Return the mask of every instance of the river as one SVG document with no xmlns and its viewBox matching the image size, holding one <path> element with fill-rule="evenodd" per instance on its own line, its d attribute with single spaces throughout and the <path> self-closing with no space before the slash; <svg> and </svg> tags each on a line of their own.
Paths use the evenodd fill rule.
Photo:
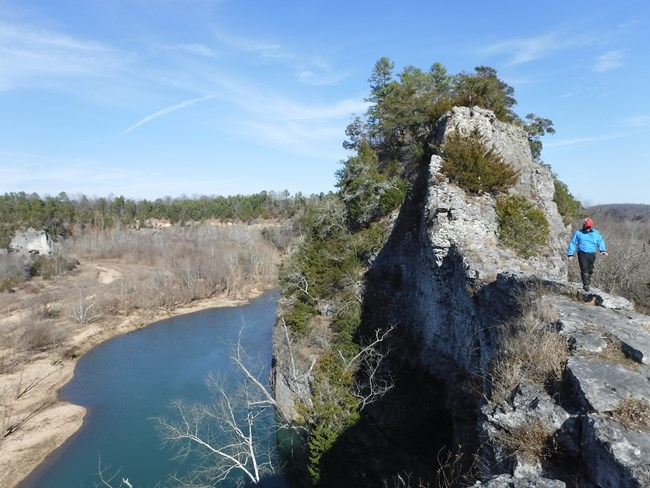
<svg viewBox="0 0 650 488">
<path fill-rule="evenodd" d="M 278 292 L 267 292 L 245 306 L 211 309 L 171 318 L 105 342 L 91 351 L 79 360 L 73 378 L 59 393 L 67 401 L 86 407 L 88 411 L 82 428 L 21 484 L 19 488 L 91 488 L 100 485 L 101 480 L 97 473 L 100 462 L 107 476 L 120 472 L 111 485 L 118 488 L 122 477 L 127 478 L 135 488 L 168 486 L 167 478 L 170 473 L 185 474 L 192 463 L 173 459 L 175 451 L 172 447 L 163 447 L 156 430 L 155 417 L 174 415 L 169 406 L 174 399 L 208 402 L 211 395 L 205 383 L 210 372 L 221 372 L 233 378 L 234 365 L 230 357 L 241 330 L 241 343 L 246 351 L 266 364 L 262 379 L 267 382 L 272 355 L 271 340 L 277 305 Z M 282 477 L 276 477 L 264 485 L 282 488 L 288 486 Z"/>
</svg>

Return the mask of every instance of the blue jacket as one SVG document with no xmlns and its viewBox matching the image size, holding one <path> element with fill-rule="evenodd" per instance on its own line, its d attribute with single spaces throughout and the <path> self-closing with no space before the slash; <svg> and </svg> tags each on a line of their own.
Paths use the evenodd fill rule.
<svg viewBox="0 0 650 488">
<path fill-rule="evenodd" d="M 576 231 L 567 249 L 567 256 L 572 256 L 576 250 L 576 248 L 580 251 L 588 253 L 595 253 L 598 249 L 601 253 L 606 251 L 605 243 L 600 233 L 596 229 L 592 228 L 591 230 L 587 231 L 580 229 Z"/>
</svg>

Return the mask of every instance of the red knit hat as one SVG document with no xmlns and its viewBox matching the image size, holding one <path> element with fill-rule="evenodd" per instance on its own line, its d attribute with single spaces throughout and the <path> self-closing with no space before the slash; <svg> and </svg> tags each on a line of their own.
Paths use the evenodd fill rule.
<svg viewBox="0 0 650 488">
<path fill-rule="evenodd" d="M 592 219 L 588 218 L 587 217 L 584 221 L 583 226 L 586 227 L 593 227 L 593 223 Z"/>
</svg>

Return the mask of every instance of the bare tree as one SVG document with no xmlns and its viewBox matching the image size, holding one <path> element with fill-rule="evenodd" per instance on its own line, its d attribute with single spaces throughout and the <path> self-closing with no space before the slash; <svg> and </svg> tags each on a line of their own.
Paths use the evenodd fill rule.
<svg viewBox="0 0 650 488">
<path fill-rule="evenodd" d="M 101 317 L 101 313 L 97 310 L 96 305 L 97 301 L 94 297 L 90 299 L 79 295 L 79 299 L 70 304 L 69 309 L 70 317 L 80 324 L 85 325 L 97 320 Z"/>
<path fill-rule="evenodd" d="M 166 443 L 170 443 L 178 447 L 178 458 L 185 459 L 192 452 L 198 455 L 200 462 L 185 479 L 174 479 L 184 486 L 202 486 L 204 482 L 210 486 L 222 482 L 231 476 L 241 476 L 258 487 L 264 476 L 278 469 L 274 451 L 275 432 L 277 428 L 274 409 L 275 401 L 261 378 L 264 368 L 259 368 L 257 373 L 253 372 L 249 358 L 242 347 L 240 336 L 231 358 L 237 367 L 239 387 L 235 390 L 229 389 L 225 376 L 211 375 L 206 383 L 214 396 L 212 403 L 189 403 L 179 399 L 172 403 L 176 418 L 157 418 L 161 438 Z"/>
<path fill-rule="evenodd" d="M 394 381 L 390 373 L 382 368 L 382 362 L 387 356 L 390 350 L 381 350 L 380 346 L 394 329 L 394 325 L 384 331 L 376 330 L 374 339 L 370 341 L 367 345 L 363 346 L 357 354 L 350 358 L 346 358 L 342 352 L 338 351 L 340 357 L 345 366 L 345 371 L 356 371 L 358 379 L 353 385 L 353 394 L 360 402 L 359 409 L 361 410 L 371 403 L 379 399 L 394 387 Z"/>
<path fill-rule="evenodd" d="M 124 487 L 129 488 L 134 488 L 132 483 L 128 479 L 123 477 L 119 480 L 117 479 L 120 473 L 121 468 L 111 472 L 111 466 L 102 466 L 101 458 L 98 458 L 98 470 L 97 475 L 101 481 L 95 483 L 95 487 L 118 488 Z"/>
<path fill-rule="evenodd" d="M 608 293 L 619 294 L 634 302 L 642 310 L 650 310 L 650 227 L 649 223 L 618 221 L 614 219 L 603 219 L 598 226 L 606 239 L 609 256 L 598 260 L 595 267 L 594 280 L 596 285 Z"/>
</svg>

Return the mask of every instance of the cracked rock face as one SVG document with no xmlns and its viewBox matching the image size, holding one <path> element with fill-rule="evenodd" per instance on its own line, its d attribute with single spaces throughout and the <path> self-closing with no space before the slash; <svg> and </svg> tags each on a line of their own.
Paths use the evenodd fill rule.
<svg viewBox="0 0 650 488">
<path fill-rule="evenodd" d="M 563 481 L 547 479 L 536 477 L 529 478 L 525 477 L 515 477 L 510 475 L 504 474 L 495 477 L 485 482 L 477 482 L 474 486 L 478 487 L 493 488 L 565 488 L 566 484 Z"/>
<path fill-rule="evenodd" d="M 569 359 L 567 366 L 568 379 L 583 402 L 583 407 L 589 411 L 602 412 L 610 412 L 616 410 L 625 398 L 636 398 L 650 402 L 650 382 L 647 375 L 630 369 L 622 365 L 599 359 L 589 359 L 578 356 Z"/>
<path fill-rule="evenodd" d="M 498 243 L 498 225 L 494 198 L 489 195 L 468 195 L 460 188 L 451 184 L 441 170 L 443 159 L 439 156 L 433 156 L 430 165 L 430 182 L 425 211 L 429 232 L 437 263 L 441 263 L 450 248 L 459 248 L 469 268 L 469 275 L 488 281 L 504 270 L 534 274 L 541 278 L 565 279 L 567 272 L 564 256 L 569 235 L 553 200 L 555 191 L 554 180 L 550 169 L 533 161 L 525 132 L 520 128 L 498 121 L 492 112 L 478 108 L 456 107 L 440 120 L 436 130 L 435 141 L 441 144 L 447 135 L 456 129 L 466 135 L 477 129 L 483 137 L 483 143 L 497 152 L 503 160 L 519 172 L 519 180 L 512 191 L 521 194 L 543 211 L 549 223 L 551 235 L 541 255 L 524 260 L 519 258 Z"/>
<path fill-rule="evenodd" d="M 582 427 L 584 434 L 585 442 L 582 453 L 582 457 L 589 472 L 589 477 L 597 486 L 625 488 L 629 487 L 640 488 L 650 486 L 650 434 L 631 431 L 623 428 L 617 423 L 604 417 L 593 415 L 589 415 L 583 418 Z"/>
<path fill-rule="evenodd" d="M 51 240 L 46 231 L 30 228 L 23 231 L 16 231 L 15 235 L 11 242 L 9 247 L 13 252 L 24 255 L 34 253 L 43 255 L 47 255 L 51 254 L 55 245 Z"/>
<path fill-rule="evenodd" d="M 492 197 L 488 195 L 469 196 L 448 181 L 441 172 L 442 158 L 436 155 L 431 159 L 428 190 L 423 217 L 426 236 L 422 240 L 430 246 L 432 257 L 428 272 L 440 280 L 429 279 L 417 295 L 434 309 L 413 319 L 423 331 L 425 350 L 442 351 L 453 356 L 456 367 L 484 371 L 496 352 L 499 338 L 490 334 L 498 323 L 509 316 L 508 302 L 529 276 L 540 278 L 553 293 L 546 298 L 559 314 L 558 327 L 572 346 L 572 356 L 568 363 L 562 391 L 572 399 L 570 405 L 561 398 L 552 398 L 543 390 L 520 385 L 508 404 L 498 408 L 483 406 L 478 429 L 488 441 L 538 419 L 549 428 L 558 446 L 584 467 L 579 486 L 647 486 L 648 466 L 639 460 L 650 458 L 647 441 L 649 433 L 631 433 L 616 421 L 596 421 L 594 415 L 609 415 L 626 398 L 649 400 L 649 377 L 650 339 L 647 316 L 635 313 L 630 301 L 595 290 L 587 294 L 566 282 L 565 249 L 569 237 L 553 202 L 553 182 L 549 172 L 532 161 L 524 135 L 519 129 L 500 122 L 490 113 L 479 109 L 454 108 L 437 129 L 437 142 L 456 127 L 465 134 L 477 129 L 504 160 L 519 171 L 520 179 L 514 190 L 526 196 L 545 212 L 552 230 L 547 249 L 541 256 L 527 260 L 519 258 L 499 244 L 497 221 Z M 495 476 L 501 469 L 508 474 L 490 479 L 491 486 L 565 486 L 561 481 L 545 479 L 543 474 L 554 467 L 532 463 L 504 451 L 493 441 L 490 449 L 484 450 L 484 459 L 493 466 Z M 627 364 L 612 363 L 608 358 L 615 346 L 620 356 L 627 357 Z M 471 303 L 465 301 L 467 291 L 462 289 L 463 283 L 478 290 Z M 626 439 L 629 448 L 605 448 L 617 445 L 617 439 Z M 423 364 L 429 363 L 423 353 Z"/>
<path fill-rule="evenodd" d="M 460 392 L 459 382 L 468 378 L 486 378 L 489 366 L 498 353 L 504 325 L 516 317 L 518 293 L 534 282 L 546 290 L 544 299 L 558 316 L 553 325 L 571 346 L 571 355 L 560 388 L 551 395 L 542 387 L 520 383 L 505 406 L 484 405 L 472 400 L 464 403 L 450 396 L 447 406 L 450 410 L 471 403 L 471 407 L 454 413 L 454 432 L 462 432 L 458 440 L 483 443 L 489 447 L 481 454 L 489 466 L 476 486 L 521 488 L 525 487 L 558 488 L 567 485 L 588 488 L 650 486 L 650 433 L 630 431 L 611 417 L 625 398 L 650 399 L 650 318 L 634 312 L 629 301 L 594 290 L 586 295 L 574 284 L 568 283 L 565 253 L 569 235 L 553 201 L 554 185 L 551 170 L 532 161 L 525 133 L 521 129 L 499 122 L 488 110 L 455 108 L 436 126 L 435 141 L 439 142 L 454 128 L 467 132 L 478 129 L 488 144 L 519 171 L 519 180 L 513 191 L 524 195 L 547 215 L 552 235 L 540 256 L 524 259 L 500 244 L 494 198 L 489 195 L 468 195 L 441 174 L 442 157 L 434 156 L 415 187 L 425 188 L 412 207 L 395 218 L 391 234 L 367 274 L 366 291 L 373 301 L 364 311 L 368 324 L 395 324 L 396 347 L 400 349 L 400 361 L 444 381 L 451 392 Z M 527 461 L 499 447 L 495 440 L 501 434 L 537 421 L 548 427 L 556 458 L 537 463 Z M 287 347 L 280 331 L 276 330 L 274 346 L 276 353 L 276 380 L 287 381 L 275 393 L 286 396 L 281 403 L 290 409 L 297 397 L 309 398 L 309 378 L 291 382 L 291 363 L 277 352 Z"/>
</svg>

